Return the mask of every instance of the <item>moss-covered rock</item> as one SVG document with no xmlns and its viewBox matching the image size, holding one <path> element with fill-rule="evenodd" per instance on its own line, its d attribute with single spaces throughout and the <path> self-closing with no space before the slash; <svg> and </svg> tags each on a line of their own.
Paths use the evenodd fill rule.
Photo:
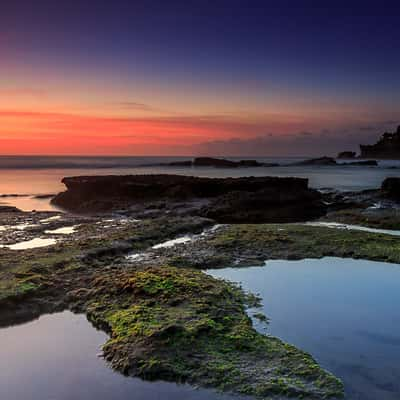
<svg viewBox="0 0 400 400">
<path fill-rule="evenodd" d="M 295 224 L 226 225 L 206 235 L 199 235 L 196 240 L 171 248 L 152 249 L 153 245 L 189 232 L 199 232 L 212 222 L 195 218 L 165 218 L 145 221 L 130 221 L 108 229 L 95 222 L 82 225 L 76 235 L 52 247 L 15 252 L 3 248 L 0 257 L 0 324 L 11 323 L 17 315 L 19 321 L 35 317 L 43 313 L 67 308 L 85 313 L 96 326 L 108 332 L 111 336 L 104 348 L 104 354 L 114 368 L 124 373 L 150 379 L 181 381 L 264 398 L 314 398 L 335 397 L 342 393 L 342 384 L 317 365 L 311 356 L 275 338 L 256 332 L 244 309 L 257 302 L 257 298 L 243 293 L 238 287 L 212 278 L 198 269 L 234 265 L 242 266 L 260 264 L 269 259 L 294 259 L 330 256 L 361 258 L 400 263 L 400 237 Z M 148 255 L 146 261 L 128 262 L 124 256 L 130 250 L 144 252 Z"/>
<path fill-rule="evenodd" d="M 162 379 L 194 383 L 198 385 L 216 387 L 222 390 L 262 397 L 278 396 L 295 396 L 303 398 L 317 398 L 335 397 L 342 393 L 342 384 L 333 376 L 319 367 L 311 356 L 275 338 L 263 335 L 256 331 L 245 311 L 248 297 L 241 289 L 226 282 L 214 279 L 198 270 L 164 267 L 151 267 L 125 275 L 118 281 L 114 296 L 108 297 L 106 302 L 98 301 L 88 303 L 88 317 L 100 326 L 106 325 L 111 337 L 104 347 L 105 356 L 112 366 L 123 373 L 150 379 Z M 102 284 L 109 285 L 106 279 Z"/>
<path fill-rule="evenodd" d="M 391 208 L 372 210 L 366 209 L 368 210 L 357 208 L 352 208 L 348 209 L 328 213 L 327 216 L 321 219 L 323 221 L 328 221 L 365 226 L 371 228 L 395 230 L 400 230 L 400 209 L 396 208 Z"/>
<path fill-rule="evenodd" d="M 190 244 L 179 250 L 179 264 L 174 264 L 174 255 L 169 249 L 164 252 L 172 265 L 189 265 L 196 268 L 214 268 L 232 266 L 262 265 L 267 259 L 291 259 L 318 258 L 329 256 L 358 258 L 395 263 L 400 263 L 400 237 L 383 234 L 371 233 L 351 230 L 335 229 L 324 227 L 295 224 L 239 224 L 234 225 L 228 225 L 203 240 Z"/>
</svg>

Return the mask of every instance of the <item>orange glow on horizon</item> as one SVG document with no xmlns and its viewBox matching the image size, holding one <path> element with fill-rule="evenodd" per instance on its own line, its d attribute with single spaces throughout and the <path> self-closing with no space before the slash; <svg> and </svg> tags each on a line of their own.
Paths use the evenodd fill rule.
<svg viewBox="0 0 400 400">
<path fill-rule="evenodd" d="M 283 134 L 298 129 L 303 125 L 302 118 L 288 115 L 284 117 L 274 114 L 263 117 L 249 117 L 226 115 L 178 115 L 151 117 L 112 117 L 54 112 L 6 110 L 0 110 L 0 154 L 58 154 L 104 154 L 127 155 L 178 154 L 193 154 L 193 146 L 209 141 L 229 139 L 233 137 L 248 138 L 255 137 L 267 129 Z"/>
</svg>

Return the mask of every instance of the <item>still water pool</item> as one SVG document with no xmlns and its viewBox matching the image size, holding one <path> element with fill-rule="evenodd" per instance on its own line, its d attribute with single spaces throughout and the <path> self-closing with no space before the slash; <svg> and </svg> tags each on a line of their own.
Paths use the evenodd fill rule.
<svg viewBox="0 0 400 400">
<path fill-rule="evenodd" d="M 100 356 L 101 346 L 108 339 L 106 334 L 93 328 L 83 315 L 77 315 L 67 311 L 51 315 L 46 315 L 32 322 L 7 328 L 0 329 L 0 400 L 166 400 L 229 400 L 233 397 L 221 395 L 209 390 L 197 390 L 189 386 L 163 382 L 146 382 L 136 378 L 126 377 L 111 370 Z"/>
<path fill-rule="evenodd" d="M 327 257 L 322 259 L 309 259 L 298 261 L 268 261 L 264 267 L 234 268 L 206 271 L 214 276 L 241 283 L 244 289 L 260 294 L 263 299 L 262 311 L 271 319 L 267 326 L 255 321 L 257 329 L 283 339 L 312 354 L 321 365 L 342 379 L 346 389 L 346 399 L 357 400 L 399 400 L 400 393 L 400 265 L 380 262 Z"/>
</svg>

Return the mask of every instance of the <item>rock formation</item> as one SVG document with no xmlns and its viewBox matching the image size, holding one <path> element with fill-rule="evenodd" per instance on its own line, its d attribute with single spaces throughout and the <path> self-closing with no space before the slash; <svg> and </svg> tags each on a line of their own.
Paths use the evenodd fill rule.
<svg viewBox="0 0 400 400">
<path fill-rule="evenodd" d="M 206 157 L 197 157 L 192 160 L 176 161 L 164 164 L 158 164 L 158 166 L 163 166 L 186 167 L 205 167 L 228 168 L 253 167 L 267 167 L 280 166 L 276 163 L 263 163 L 253 159 L 248 159 L 236 161 L 229 160 L 220 158 Z"/>
<path fill-rule="evenodd" d="M 400 159 L 400 125 L 395 132 L 391 133 L 388 132 L 384 133 L 377 143 L 373 145 L 360 145 L 361 154 L 360 155 L 361 158 L 371 158 L 394 159 Z"/>
<path fill-rule="evenodd" d="M 20 212 L 22 211 L 13 206 L 4 205 L 0 204 L 0 213 L 9 213 Z"/>
<path fill-rule="evenodd" d="M 391 178 L 386 178 L 383 182 L 381 188 L 381 190 L 385 196 L 396 200 L 400 200 L 400 178 L 396 177 L 389 177 Z"/>
<path fill-rule="evenodd" d="M 376 160 L 372 160 L 354 161 L 346 163 L 337 163 L 335 159 L 331 157 L 319 157 L 321 158 L 310 159 L 290 164 L 288 166 L 377 166 L 378 164 Z"/>
<path fill-rule="evenodd" d="M 301 221 L 320 216 L 325 213 L 325 206 L 319 192 L 308 188 L 308 180 L 300 178 L 254 177 L 216 179 L 174 175 L 130 175 L 126 176 L 85 176 L 64 178 L 62 182 L 66 185 L 67 191 L 59 194 L 52 200 L 53 204 L 74 212 L 87 213 L 107 212 L 115 210 L 128 209 L 132 207 L 145 207 L 152 202 L 159 201 L 164 201 L 167 209 L 174 210 L 177 203 L 188 202 L 199 204 L 194 212 L 198 215 L 214 219 L 218 222 L 278 222 Z"/>
<path fill-rule="evenodd" d="M 364 160 L 360 161 L 355 161 L 347 163 L 337 164 L 340 165 L 345 165 L 362 166 L 378 166 L 378 162 L 375 160 Z"/>
<path fill-rule="evenodd" d="M 337 164 L 334 158 L 325 156 L 323 157 L 313 159 L 309 159 L 302 161 L 296 162 L 289 165 L 298 166 L 324 166 L 337 165 Z"/>
<path fill-rule="evenodd" d="M 340 152 L 337 157 L 339 159 L 351 159 L 356 157 L 356 152 L 350 151 L 342 151 L 344 152 Z"/>
</svg>

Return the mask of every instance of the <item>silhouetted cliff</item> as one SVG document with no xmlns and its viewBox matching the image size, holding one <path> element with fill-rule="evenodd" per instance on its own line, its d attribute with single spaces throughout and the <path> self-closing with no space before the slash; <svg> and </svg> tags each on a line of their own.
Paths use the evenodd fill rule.
<svg viewBox="0 0 400 400">
<path fill-rule="evenodd" d="M 395 132 L 391 133 L 387 132 L 383 134 L 379 141 L 373 145 L 360 145 L 361 154 L 360 155 L 361 158 L 377 158 L 396 159 L 400 159 L 400 125 Z"/>
</svg>

